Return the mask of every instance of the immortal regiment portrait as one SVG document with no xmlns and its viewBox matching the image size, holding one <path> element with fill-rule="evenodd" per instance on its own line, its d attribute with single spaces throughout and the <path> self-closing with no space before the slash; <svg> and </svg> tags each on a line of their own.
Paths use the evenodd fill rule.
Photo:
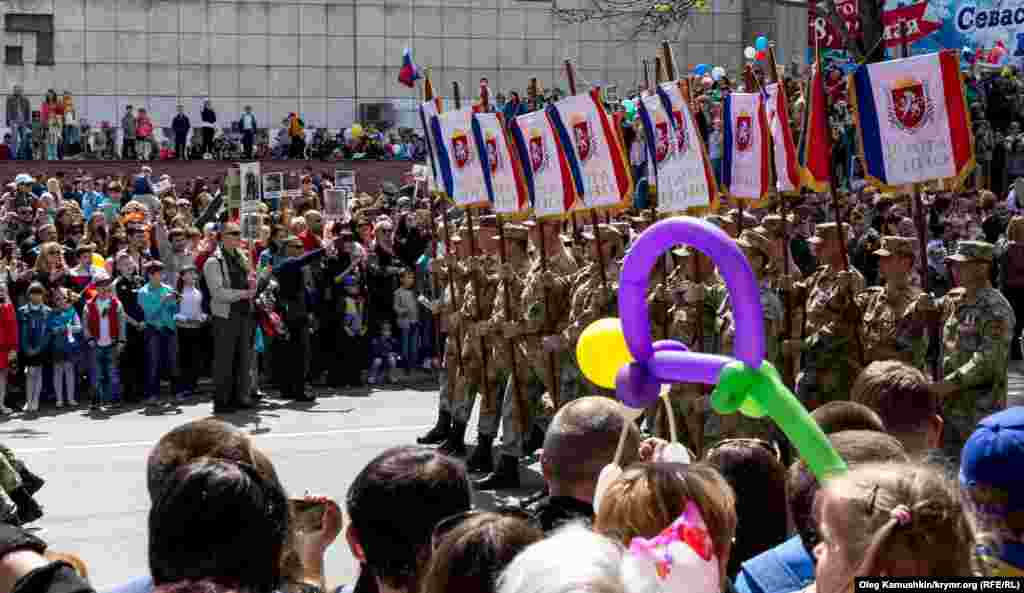
<svg viewBox="0 0 1024 593">
<path fill-rule="evenodd" d="M 206 100 L 173 99 L 116 102 L 117 129 L 85 127 L 69 91 L 47 93 L 38 110 L 19 84 L 9 96 L 0 175 L 8 175 L 0 204 L 0 566 L 13 593 L 62 588 L 164 593 L 545 593 L 606 590 L 627 593 L 832 593 L 875 581 L 1019 584 L 1024 564 L 1024 411 L 1021 395 L 1024 282 L 1024 92 L 1007 39 L 985 48 L 987 29 L 1011 29 L 1016 8 L 935 2 L 872 8 L 838 0 L 824 18 L 810 12 L 807 66 L 777 64 L 775 43 L 758 35 L 735 64 L 679 64 L 668 40 L 637 66 L 635 88 L 583 78 L 590 70 L 565 59 L 555 81 L 525 76 L 526 88 L 498 88 L 498 82 L 436 76 L 413 60 L 413 33 L 397 70 L 404 111 L 301 99 L 266 130 L 262 110 L 285 101 Z M 122 465 L 144 448 L 149 504 L 108 519 L 109 505 L 127 503 Z M 47 19 L 5 11 L 8 32 L 34 36 L 46 61 Z M 702 1 L 636 3 L 645 27 L 685 9 L 706 10 Z M 633 4 L 594 0 L 603 9 L 549 9 L 575 25 Z M 125 534 L 111 563 L 84 529 Z M 929 45 L 948 34 L 952 18 L 964 44 L 953 49 Z M 352 113 L 344 128 L 328 128 L 328 105 Z M 877 11 L 875 31 L 850 11 Z M 21 62 L 21 46 L 9 45 L 7 63 Z M 297 21 L 320 10 L 301 6 Z"/>
</svg>

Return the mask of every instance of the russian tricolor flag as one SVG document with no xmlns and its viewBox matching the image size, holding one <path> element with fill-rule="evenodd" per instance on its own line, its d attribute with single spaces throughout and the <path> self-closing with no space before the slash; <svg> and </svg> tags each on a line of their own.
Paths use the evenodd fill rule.
<svg viewBox="0 0 1024 593">
<path fill-rule="evenodd" d="M 868 180 L 884 189 L 893 190 L 900 186 L 936 180 L 950 181 L 956 186 L 960 185 L 973 170 L 975 163 L 971 126 L 959 70 L 959 59 L 957 50 L 946 50 L 937 53 L 859 66 L 849 79 L 849 93 L 857 125 L 861 155 Z"/>
<path fill-rule="evenodd" d="M 400 83 L 410 88 L 414 88 L 416 80 L 421 78 L 420 70 L 415 64 L 412 59 L 412 52 L 410 48 L 404 48 L 402 64 L 398 79 Z"/>
</svg>

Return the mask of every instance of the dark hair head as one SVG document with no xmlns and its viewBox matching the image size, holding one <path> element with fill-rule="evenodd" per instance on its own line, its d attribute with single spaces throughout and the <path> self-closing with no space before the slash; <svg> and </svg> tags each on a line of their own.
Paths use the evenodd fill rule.
<svg viewBox="0 0 1024 593">
<path fill-rule="evenodd" d="M 900 442 L 895 438 L 883 432 L 866 430 L 848 430 L 827 435 L 832 446 L 849 467 L 875 462 L 901 462 L 908 461 L 909 457 Z M 791 517 L 805 549 L 814 558 L 813 548 L 821 539 L 813 512 L 814 502 L 821 485 L 802 460 L 794 463 L 789 470 L 787 480 L 788 503 Z"/>
<path fill-rule="evenodd" d="M 880 416 L 875 411 L 861 403 L 849 401 L 832 401 L 817 408 L 811 413 L 811 417 L 815 420 L 823 432 L 827 435 L 844 431 L 857 430 L 866 430 L 880 432 L 885 432 L 885 424 Z"/>
<path fill-rule="evenodd" d="M 178 469 L 201 458 L 209 458 L 256 465 L 250 438 L 246 434 L 234 426 L 216 418 L 205 418 L 187 423 L 174 428 L 162 437 L 151 452 L 147 462 L 147 484 L 151 500 L 155 501 L 169 485 Z"/>
<path fill-rule="evenodd" d="M 568 403 L 559 410 L 546 431 L 543 448 L 543 464 L 552 481 L 564 488 L 591 484 L 595 485 L 603 467 L 613 462 L 623 428 L 622 404 L 606 397 L 591 396 L 578 399 Z M 634 425 L 629 427 L 623 457 L 620 461 L 622 467 L 627 467 L 639 459 L 637 455 L 641 439 L 640 431 Z"/>
<path fill-rule="evenodd" d="M 155 585 L 188 581 L 211 580 L 227 587 L 254 593 L 269 593 L 277 589 L 281 580 L 280 562 L 289 533 L 289 515 L 286 496 L 279 484 L 265 478 L 251 465 L 203 459 L 178 469 L 171 484 L 154 502 L 149 515 L 149 564 Z"/>
<path fill-rule="evenodd" d="M 919 370 L 909 365 L 896 361 L 872 362 L 858 377 L 851 391 L 851 399 L 872 409 L 878 413 L 889 432 L 900 433 L 923 430 L 930 419 L 940 411 L 939 399 L 930 387 L 929 379 Z"/>
<path fill-rule="evenodd" d="M 756 439 L 735 439 L 724 441 L 708 453 L 706 462 L 717 468 L 736 494 L 736 510 L 737 524 L 736 539 L 729 558 L 727 573 L 730 578 L 734 578 L 743 562 L 787 540 L 787 529 L 786 470 L 779 457 L 777 448 Z"/>
<path fill-rule="evenodd" d="M 497 578 L 512 559 L 528 546 L 544 538 L 542 531 L 522 518 L 487 512 L 483 512 L 466 518 L 437 542 L 421 588 L 422 593 L 495 593 Z"/>
<path fill-rule="evenodd" d="M 430 448 L 418 446 L 402 446 L 386 450 L 370 462 L 356 477 L 348 491 L 346 504 L 355 534 L 365 553 L 367 568 L 388 585 L 408 591 L 416 591 L 429 554 L 431 538 L 434 527 L 441 519 L 469 510 L 471 503 L 471 491 L 465 468 L 461 463 Z"/>
</svg>

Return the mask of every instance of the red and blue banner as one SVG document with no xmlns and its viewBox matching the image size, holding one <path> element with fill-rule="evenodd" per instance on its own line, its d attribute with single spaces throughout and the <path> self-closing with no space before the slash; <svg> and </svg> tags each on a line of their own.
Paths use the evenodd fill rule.
<svg viewBox="0 0 1024 593">
<path fill-rule="evenodd" d="M 849 95 L 855 118 L 861 156 L 867 180 L 883 189 L 894 190 L 901 186 L 936 180 L 951 182 L 955 187 L 963 182 L 975 166 L 973 135 L 959 69 L 959 55 L 954 49 L 937 53 L 859 66 L 849 78 Z"/>
<path fill-rule="evenodd" d="M 522 166 L 523 176 L 526 183 L 531 207 L 538 218 L 547 218 L 561 216 L 571 210 L 575 194 L 573 177 L 554 128 L 546 111 L 540 110 L 516 117 L 510 131 Z"/>
</svg>

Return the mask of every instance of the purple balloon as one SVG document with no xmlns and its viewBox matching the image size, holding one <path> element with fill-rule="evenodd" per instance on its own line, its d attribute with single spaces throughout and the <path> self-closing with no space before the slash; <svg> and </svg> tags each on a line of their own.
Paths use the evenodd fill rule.
<svg viewBox="0 0 1024 593">
<path fill-rule="evenodd" d="M 624 261 L 620 282 L 619 311 L 625 340 L 635 362 L 622 369 L 617 378 L 617 393 L 625 404 L 640 408 L 657 398 L 659 382 L 696 382 L 714 385 L 722 368 L 734 359 L 726 356 L 689 352 L 682 344 L 668 340 L 653 344 L 646 298 L 650 273 L 660 256 L 677 244 L 685 244 L 702 252 L 712 259 L 724 279 L 729 292 L 736 329 L 735 357 L 751 368 L 759 369 L 765 355 L 765 343 L 760 291 L 755 276 L 742 252 L 727 234 L 712 224 L 693 217 L 676 217 L 656 223 L 641 234 L 631 247 Z"/>
</svg>

